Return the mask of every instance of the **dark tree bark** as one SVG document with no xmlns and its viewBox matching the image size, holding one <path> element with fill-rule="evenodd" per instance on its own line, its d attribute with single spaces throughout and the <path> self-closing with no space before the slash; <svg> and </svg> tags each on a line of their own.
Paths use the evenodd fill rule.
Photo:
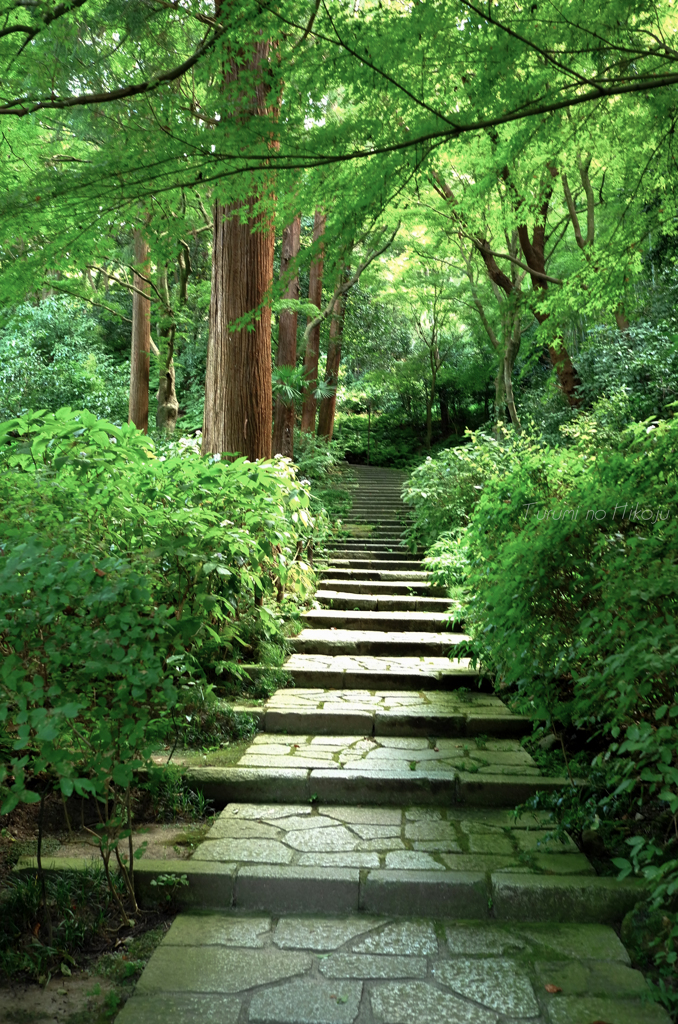
<svg viewBox="0 0 678 1024">
<path fill-rule="evenodd" d="M 439 396 L 439 403 L 441 418 L 441 431 L 444 438 L 450 435 L 450 426 L 449 409 L 447 401 L 443 398 Z"/>
<path fill-rule="evenodd" d="M 271 309 L 262 305 L 272 281 L 274 238 L 273 228 L 265 213 L 255 214 L 254 209 L 260 196 L 254 192 L 246 201 L 214 206 L 212 284 L 202 449 L 204 453 L 240 453 L 252 461 L 270 457 L 272 426 L 271 335 Z M 254 85 L 242 101 L 242 111 L 230 116 L 259 116 L 268 114 L 266 72 L 270 49 L 268 40 L 254 45 L 246 70 L 254 73 Z M 231 329 L 228 325 L 259 308 L 258 316 L 246 327 Z M 237 80 L 239 73 L 235 59 L 226 80 Z"/>
<path fill-rule="evenodd" d="M 544 200 L 534 223 L 531 240 L 527 223 L 523 223 L 516 229 L 526 266 L 523 268 L 529 272 L 533 288 L 534 301 L 530 305 L 531 311 L 540 325 L 548 319 L 549 314 L 541 312 L 538 300 L 546 294 L 549 283 L 545 265 L 546 226 L 553 186 L 546 188 Z M 550 361 L 556 372 L 559 385 L 570 405 L 575 406 L 579 404 L 576 388 L 580 382 L 568 352 L 560 339 L 556 339 L 554 344 L 547 346 Z M 488 240 L 482 237 L 474 237 L 473 243 L 482 256 L 489 279 L 509 297 L 513 294 L 515 300 L 520 293 L 514 282 L 500 269 Z M 512 202 L 515 212 L 519 211 L 523 204 L 523 198 L 514 190 L 508 167 L 504 167 L 502 177 L 512 195 Z M 449 185 L 441 179 L 439 175 L 434 175 L 437 190 L 441 196 L 451 203 L 455 202 L 453 193 Z M 504 389 L 497 377 L 496 404 L 499 400 L 499 395 Z M 557 177 L 557 170 L 549 164 L 548 169 L 551 179 Z M 575 233 L 579 229 L 575 223 Z M 589 219 L 589 233 L 591 228 Z"/>
<path fill-rule="evenodd" d="M 304 357 L 304 374 L 306 390 L 302 408 L 301 429 L 306 432 L 313 432 L 315 428 L 317 402 L 313 393 L 317 386 L 320 330 L 320 323 L 311 329 L 308 337 Z M 322 246 L 315 260 L 311 263 L 309 278 L 309 301 L 321 309 L 322 299 L 323 253 Z M 326 219 L 319 211 L 315 211 L 313 241 L 317 241 L 324 235 Z"/>
<path fill-rule="evenodd" d="M 275 407 L 273 441 L 273 453 L 293 457 L 295 413 L 295 405 L 293 401 L 284 403 L 280 398 L 276 398 Z M 277 365 L 294 367 L 296 363 L 297 343 L 297 313 L 282 311 L 279 318 L 279 334 L 277 358 Z M 289 265 L 298 256 L 300 245 L 300 217 L 296 216 L 292 224 L 283 229 L 280 274 L 282 279 L 289 271 Z M 299 296 L 299 282 L 297 274 L 289 280 L 284 294 L 285 298 L 297 300 Z"/>
<path fill-rule="evenodd" d="M 525 261 L 529 267 L 533 289 L 538 297 L 546 294 L 548 283 L 546 279 L 545 252 L 546 220 L 548 213 L 551 192 L 549 191 L 541 209 L 539 218 L 533 229 L 531 241 L 526 224 L 518 226 L 518 236 Z M 549 356 L 556 373 L 559 385 L 569 404 L 574 407 L 580 403 L 575 391 L 580 380 L 567 350 L 560 339 L 556 339 L 548 348 Z M 550 315 L 540 311 L 538 301 L 531 307 L 538 324 L 544 324 Z M 557 172 L 550 168 L 552 176 Z"/>
<path fill-rule="evenodd" d="M 144 274 L 141 276 L 135 272 L 133 276 L 133 302 L 129 412 L 128 421 L 144 432 L 148 433 L 150 345 L 151 336 L 150 285 L 144 278 L 148 276 L 149 248 L 141 233 L 135 230 L 134 235 L 134 265 Z"/>
<path fill-rule="evenodd" d="M 331 395 L 321 400 L 318 422 L 318 435 L 326 437 L 328 441 L 332 439 L 336 406 L 336 395 L 341 357 L 344 297 L 340 294 L 336 300 L 330 328 L 330 336 L 325 375 L 325 383 L 334 389 Z"/>
</svg>

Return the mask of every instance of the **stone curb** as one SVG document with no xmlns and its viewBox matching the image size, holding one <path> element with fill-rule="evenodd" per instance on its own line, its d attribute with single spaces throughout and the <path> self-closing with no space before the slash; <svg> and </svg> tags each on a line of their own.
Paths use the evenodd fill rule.
<svg viewBox="0 0 678 1024">
<path fill-rule="evenodd" d="M 136 891 L 141 903 L 155 902 L 164 890 L 150 884 L 161 875 L 187 876 L 188 886 L 178 886 L 173 898 L 180 909 L 201 908 L 267 912 L 272 914 L 315 913 L 339 914 L 361 912 L 391 916 L 427 916 L 528 923 L 548 922 L 616 925 L 649 892 L 646 884 L 637 879 L 624 880 L 586 875 L 533 875 L 505 872 L 486 874 L 481 872 L 372 869 L 364 872 L 357 869 L 223 863 L 171 859 L 139 861 L 135 868 Z M 44 858 L 43 867 L 48 874 L 85 870 L 98 863 L 96 858 Z M 24 857 L 16 864 L 15 872 L 36 871 L 36 858 Z"/>
<path fill-rule="evenodd" d="M 531 775 L 494 777 L 471 773 L 423 771 L 355 770 L 308 768 L 250 768 L 237 766 L 225 768 L 189 768 L 185 774 L 218 808 L 231 802 L 258 803 L 306 803 L 317 800 L 321 803 L 341 805 L 376 804 L 391 806 L 414 804 L 444 806 L 470 804 L 481 806 L 512 807 L 524 801 L 538 791 L 558 789 L 568 784 L 566 779 Z"/>
</svg>

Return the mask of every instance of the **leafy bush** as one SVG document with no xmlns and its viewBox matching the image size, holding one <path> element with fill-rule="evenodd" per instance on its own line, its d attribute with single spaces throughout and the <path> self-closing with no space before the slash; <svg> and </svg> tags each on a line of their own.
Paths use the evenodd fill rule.
<svg viewBox="0 0 678 1024">
<path fill-rule="evenodd" d="M 592 403 L 621 391 L 625 395 L 627 410 L 626 425 L 653 416 L 667 416 L 670 404 L 678 399 L 678 336 L 676 332 L 678 320 L 638 323 L 625 332 L 598 329 L 591 332 L 577 360 L 578 370 L 582 379 L 580 392 L 584 401 Z"/>
<path fill-rule="evenodd" d="M 130 426 L 119 428 L 90 414 L 63 409 L 55 414 L 33 413 L 0 426 L 0 637 L 5 654 L 0 681 L 0 715 L 7 739 L 1 750 L 2 814 L 22 800 L 38 801 L 37 775 L 66 795 L 94 793 L 101 803 L 101 847 L 105 865 L 131 829 L 130 788 L 138 768 L 149 767 L 151 753 L 170 729 L 172 709 L 198 686 L 206 686 L 238 664 L 243 643 L 240 621 L 257 618 L 271 635 L 279 629 L 279 617 L 263 600 L 281 600 L 314 530 L 307 490 L 297 483 L 293 466 L 279 460 L 258 463 L 202 458 L 185 445 L 155 459 L 150 440 Z M 129 870 L 121 863 L 133 896 L 131 852 Z"/>
<path fill-rule="evenodd" d="M 126 421 L 129 386 L 129 363 L 117 364 L 101 343 L 101 327 L 90 309 L 76 301 L 62 298 L 45 300 L 38 305 L 26 303 L 16 308 L 11 317 L 0 330 L 0 418 L 5 419 L 20 415 L 30 408 L 45 408 L 53 411 L 64 406 L 85 407 L 98 416 Z"/>
<path fill-rule="evenodd" d="M 325 437 L 319 436 L 313 433 L 299 430 L 295 432 L 294 459 L 300 477 L 317 483 L 326 481 L 328 474 L 332 475 L 343 460 L 344 456 L 344 447 L 342 443 L 336 440 L 328 441 Z"/>
<path fill-rule="evenodd" d="M 465 584 L 468 574 L 469 562 L 465 528 L 460 527 L 441 534 L 431 547 L 423 561 L 424 568 L 429 572 L 432 584 L 436 586 L 455 587 L 460 587 Z"/>
<path fill-rule="evenodd" d="M 653 905 L 670 909 L 678 887 L 678 844 L 675 839 L 678 804 L 678 523 L 674 515 L 678 493 L 678 420 L 637 424 L 618 437 L 615 447 L 601 443 L 592 418 L 569 427 L 570 447 L 524 450 L 502 475 L 486 479 L 466 534 L 469 552 L 470 629 L 477 657 L 496 674 L 497 688 L 512 694 L 512 704 L 542 727 L 561 733 L 571 727 L 589 738 L 594 768 L 600 769 L 584 809 L 577 795 L 575 802 L 593 829 L 597 819 L 614 818 L 614 831 L 624 839 L 626 852 L 614 860 L 622 874 L 637 870 L 653 882 Z M 678 935 L 678 919 L 673 919 L 674 935 Z"/>
<path fill-rule="evenodd" d="M 403 425 L 401 421 L 402 413 L 390 414 L 384 413 L 372 415 L 369 427 L 367 414 L 357 414 L 339 413 L 334 433 L 344 448 L 350 461 L 355 463 L 408 468 L 414 465 L 420 460 L 425 449 L 424 438 L 420 426 Z"/>
<path fill-rule="evenodd" d="M 509 432 L 504 433 L 500 439 L 479 432 L 468 435 L 468 443 L 444 450 L 428 458 L 414 469 L 403 490 L 403 500 L 413 508 L 413 520 L 406 534 L 411 545 L 428 547 L 436 541 L 441 534 L 466 527 L 483 490 L 484 482 L 498 474 L 502 474 L 521 459 L 524 451 L 542 449 L 540 444 L 526 437 L 519 438 Z"/>
</svg>

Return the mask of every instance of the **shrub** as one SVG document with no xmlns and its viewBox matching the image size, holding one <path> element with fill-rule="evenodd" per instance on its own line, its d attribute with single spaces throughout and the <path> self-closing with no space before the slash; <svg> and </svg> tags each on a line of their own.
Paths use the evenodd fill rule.
<svg viewBox="0 0 678 1024">
<path fill-rule="evenodd" d="M 54 414 L 33 413 L 0 426 L 0 637 L 5 655 L 0 678 L 0 715 L 7 739 L 0 751 L 1 814 L 23 800 L 38 801 L 46 785 L 56 785 L 64 795 L 94 793 L 101 804 L 101 847 L 105 865 L 131 829 L 130 788 L 138 770 L 149 766 L 151 753 L 169 730 L 172 708 L 197 685 L 204 685 L 237 663 L 243 641 L 239 623 L 256 616 L 270 634 L 278 629 L 279 618 L 263 599 L 279 599 L 314 530 L 307 490 L 297 483 L 293 467 L 281 460 L 256 463 L 202 458 L 185 445 L 157 460 L 149 439 L 130 426 L 117 427 L 90 414 L 63 409 Z M 133 896 L 131 851 L 128 869 L 121 865 Z"/>
<path fill-rule="evenodd" d="M 519 437 L 506 430 L 499 439 L 480 432 L 468 433 L 468 443 L 443 450 L 436 455 L 429 457 L 413 471 L 403 490 L 403 500 L 413 509 L 413 520 L 406 534 L 411 545 L 428 547 L 436 541 L 441 534 L 466 527 L 481 496 L 485 482 L 497 475 L 501 476 L 522 459 L 525 453 L 541 451 L 543 444 L 527 436 Z"/>
<path fill-rule="evenodd" d="M 73 299 L 46 299 L 38 305 L 26 303 L 18 307 L 0 331 L 0 419 L 19 415 L 32 408 L 46 408 L 53 411 L 63 406 L 86 407 L 97 416 L 126 421 L 129 386 L 129 362 L 119 365 L 104 348 L 101 339 L 101 328 L 91 309 Z"/>
<path fill-rule="evenodd" d="M 495 674 L 497 688 L 511 694 L 513 706 L 535 719 L 535 725 L 561 733 L 570 726 L 589 738 L 593 769 L 588 794 L 557 795 L 555 814 L 596 829 L 605 818 L 627 851 L 614 860 L 622 875 L 637 870 L 653 882 L 652 905 L 670 911 L 678 889 L 678 845 L 675 838 L 678 805 L 678 521 L 674 516 L 678 491 L 678 420 L 638 423 L 618 437 L 614 447 L 597 442 L 596 424 L 584 418 L 579 427 L 569 427 L 571 446 L 527 452 L 501 476 L 486 480 L 466 535 L 469 552 L 470 629 L 475 653 Z M 668 915 L 669 944 L 662 955 L 669 967 L 676 962 L 672 943 L 678 935 L 678 918 Z"/>
<path fill-rule="evenodd" d="M 441 534 L 431 547 L 423 561 L 423 565 L 430 574 L 431 583 L 436 586 L 453 587 L 461 587 L 465 584 L 468 574 L 468 548 L 465 528 L 460 527 Z"/>
</svg>

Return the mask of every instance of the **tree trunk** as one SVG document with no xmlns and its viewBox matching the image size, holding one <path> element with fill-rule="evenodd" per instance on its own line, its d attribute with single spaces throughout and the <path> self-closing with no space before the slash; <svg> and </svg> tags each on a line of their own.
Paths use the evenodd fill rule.
<svg viewBox="0 0 678 1024">
<path fill-rule="evenodd" d="M 175 429 L 179 406 L 175 388 L 175 372 L 173 358 L 176 330 L 176 324 L 170 300 L 167 266 L 165 266 L 159 279 L 160 289 L 164 298 L 165 308 L 163 312 L 163 325 L 159 333 L 160 365 L 159 387 L 157 393 L 156 426 L 160 432 L 173 433 Z"/>
<path fill-rule="evenodd" d="M 540 222 L 534 226 L 532 240 L 530 242 L 527 225 L 518 226 L 518 235 L 525 261 L 530 269 L 533 289 L 537 296 L 546 294 L 548 285 L 546 280 L 545 253 L 546 220 L 550 196 L 549 192 L 543 206 Z M 559 385 L 569 405 L 575 407 L 580 403 L 576 391 L 577 387 L 580 382 L 570 356 L 562 342 L 558 337 L 548 348 L 551 363 L 556 372 Z M 532 311 L 539 324 L 542 324 L 550 317 L 533 306 Z"/>
<path fill-rule="evenodd" d="M 134 291 L 133 302 L 129 412 L 128 421 L 144 432 L 148 433 L 150 339 L 151 339 L 150 284 L 135 272 L 133 276 Z M 143 273 L 144 277 L 148 277 L 149 247 L 139 230 L 134 231 L 134 263 Z"/>
<path fill-rule="evenodd" d="M 439 350 L 436 342 L 434 339 L 430 352 L 430 364 L 432 373 L 430 393 L 427 390 L 426 407 L 426 444 L 427 450 L 430 450 L 432 437 L 432 409 L 436 396 L 437 370 L 439 366 Z"/>
<path fill-rule="evenodd" d="M 503 423 L 505 414 L 505 382 L 504 359 L 500 358 L 498 370 L 495 380 L 495 388 L 494 411 L 495 427 L 494 431 L 495 435 L 499 436 L 499 424 Z"/>
<path fill-rule="evenodd" d="M 260 308 L 272 282 L 274 239 L 273 226 L 265 213 L 254 214 L 254 209 L 261 196 L 255 192 L 248 199 L 223 206 L 217 202 L 214 207 L 212 281 L 202 449 L 203 453 L 239 453 L 252 461 L 270 457 L 272 425 L 271 336 L 271 307 Z M 255 75 L 254 90 L 242 100 L 243 114 L 251 116 L 266 115 L 268 90 L 264 77 L 271 44 L 265 41 L 256 44 L 244 70 Z M 259 308 L 257 318 L 246 327 L 229 329 L 233 322 Z M 231 81 L 239 75 L 238 66 L 234 59 L 229 76 Z"/>
<path fill-rule="evenodd" d="M 629 330 L 630 324 L 623 305 L 621 302 L 615 310 L 615 319 L 618 331 L 626 333 Z"/>
<path fill-rule="evenodd" d="M 295 405 L 293 401 L 286 403 L 276 397 L 275 406 L 273 441 L 273 453 L 293 457 L 295 413 Z M 279 319 L 279 334 L 277 358 L 277 365 L 294 367 L 296 363 L 297 341 L 297 312 L 281 311 Z M 281 278 L 285 277 L 291 262 L 297 257 L 300 246 L 300 217 L 296 216 L 292 223 L 283 229 L 280 274 Z M 299 296 L 299 282 L 297 274 L 288 283 L 284 294 L 285 298 L 297 300 Z"/>
<path fill-rule="evenodd" d="M 449 408 L 446 400 L 440 397 L 439 398 L 439 402 L 441 418 L 441 431 L 444 437 L 449 436 L 450 430 Z"/>
<path fill-rule="evenodd" d="M 430 450 L 432 437 L 432 407 L 433 401 L 430 393 L 427 391 L 426 402 L 426 446 L 427 450 Z"/>
<path fill-rule="evenodd" d="M 343 317 L 344 297 L 339 295 L 336 300 L 331 324 L 325 376 L 325 383 L 334 389 L 332 395 L 323 398 L 321 402 L 318 423 L 318 435 L 326 437 L 328 441 L 332 440 L 336 405 L 336 395 L 341 357 L 341 351 L 343 327 Z"/>
<path fill-rule="evenodd" d="M 304 373 L 305 385 L 307 389 L 302 408 L 301 429 L 306 432 L 314 432 L 315 426 L 317 401 L 313 393 L 317 387 L 320 329 L 320 323 L 311 330 L 308 337 L 304 359 Z M 314 304 L 320 309 L 322 301 L 323 251 L 322 246 L 315 260 L 311 263 L 309 278 L 309 301 Z M 320 212 L 315 211 L 313 241 L 317 241 L 324 235 L 326 219 Z"/>
</svg>

